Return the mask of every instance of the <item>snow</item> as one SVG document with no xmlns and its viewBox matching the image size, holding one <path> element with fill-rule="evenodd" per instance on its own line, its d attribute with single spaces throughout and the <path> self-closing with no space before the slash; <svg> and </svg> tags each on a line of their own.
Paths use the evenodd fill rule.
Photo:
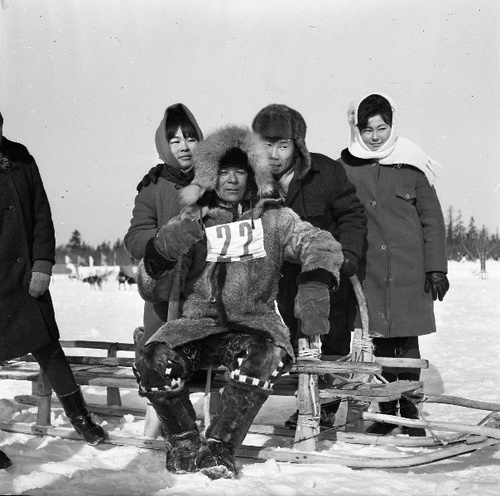
<svg viewBox="0 0 500 496">
<path fill-rule="evenodd" d="M 212 481 L 200 474 L 176 475 L 166 472 L 164 452 L 127 446 L 120 447 L 107 444 L 90 448 L 84 442 L 0 431 L 0 448 L 13 460 L 13 466 L 0 472 L 0 494 L 57 495 L 180 495 L 303 496 L 312 495 L 415 496 L 496 495 L 500 493 L 500 450 L 495 446 L 443 461 L 409 469 L 353 469 L 338 465 L 303 465 L 277 462 L 272 459 L 265 462 L 239 461 L 240 475 L 238 479 Z M 445 394 L 498 403 L 500 336 L 500 262 L 487 261 L 487 279 L 480 279 L 478 265 L 470 262 L 450 262 L 451 288 L 444 301 L 436 303 L 437 333 L 421 338 L 422 356 L 430 361 L 430 369 L 423 372 L 426 393 Z M 118 290 L 118 282 L 113 280 L 105 283 L 102 291 L 96 291 L 79 281 L 53 280 L 51 289 L 62 338 L 131 342 L 133 329 L 141 323 L 143 304 L 136 289 Z M 16 381 L 0 381 L 0 421 L 35 422 L 35 408 L 17 406 L 13 399 L 15 395 L 31 393 L 31 384 Z M 427 403 L 422 411 L 428 420 L 476 424 L 486 415 L 484 411 Z M 345 456 L 362 455 L 379 458 L 393 456 L 410 448 L 352 445 L 340 441 L 336 443 L 323 442 L 320 447 Z M 258 417 L 259 423 L 284 421 L 295 407 L 293 398 L 271 397 Z M 97 421 L 114 434 L 142 434 L 145 421 L 128 414 L 123 419 L 96 416 Z M 88 402 L 105 404 L 105 390 L 85 386 L 84 393 Z M 132 406 L 145 405 L 135 391 L 122 391 L 124 404 Z M 54 406 L 52 414 L 53 426 L 70 426 L 60 407 Z M 248 444 L 269 444 L 267 436 L 251 434 L 247 439 Z M 202 412 L 202 399 L 193 395 L 197 411 Z"/>
</svg>

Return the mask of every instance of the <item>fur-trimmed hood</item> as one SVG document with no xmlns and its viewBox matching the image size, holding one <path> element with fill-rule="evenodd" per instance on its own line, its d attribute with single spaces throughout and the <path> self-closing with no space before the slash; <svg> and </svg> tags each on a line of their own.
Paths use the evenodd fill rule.
<svg viewBox="0 0 500 496">
<path fill-rule="evenodd" d="M 207 137 L 203 142 L 199 143 L 193 153 L 194 171 L 194 178 L 190 185 L 186 186 L 180 193 L 182 203 L 186 206 L 195 204 L 207 191 L 215 191 L 218 180 L 219 167 L 221 160 L 230 150 L 237 148 L 244 152 L 248 159 L 249 165 L 253 172 L 258 199 L 273 197 L 276 192 L 276 185 L 272 173 L 272 167 L 269 162 L 268 156 L 262 139 L 248 128 L 241 126 L 227 126 L 216 131 Z"/>
</svg>

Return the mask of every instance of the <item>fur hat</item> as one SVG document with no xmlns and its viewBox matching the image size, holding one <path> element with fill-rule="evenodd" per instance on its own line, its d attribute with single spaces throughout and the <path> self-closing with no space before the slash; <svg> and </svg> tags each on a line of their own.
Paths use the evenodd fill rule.
<svg viewBox="0 0 500 496">
<path fill-rule="evenodd" d="M 216 189 L 218 181 L 219 170 L 221 166 L 228 158 L 233 157 L 238 159 L 238 166 L 246 161 L 253 172 L 258 198 L 272 197 L 275 192 L 275 182 L 272 174 L 272 170 L 264 144 L 260 137 L 247 128 L 236 126 L 229 126 L 219 129 L 197 145 L 193 152 L 194 178 L 192 182 L 181 191 L 181 200 L 184 205 L 193 205 L 201 198 L 206 191 L 212 191 Z"/>
<path fill-rule="evenodd" d="M 283 104 L 271 104 L 259 111 L 252 122 L 252 128 L 254 132 L 267 139 L 275 139 L 279 138 L 292 140 L 299 153 L 302 157 L 302 164 L 294 165 L 299 179 L 303 177 L 310 169 L 311 161 L 310 155 L 307 149 L 305 141 L 307 127 L 304 119 L 299 112 Z"/>
</svg>

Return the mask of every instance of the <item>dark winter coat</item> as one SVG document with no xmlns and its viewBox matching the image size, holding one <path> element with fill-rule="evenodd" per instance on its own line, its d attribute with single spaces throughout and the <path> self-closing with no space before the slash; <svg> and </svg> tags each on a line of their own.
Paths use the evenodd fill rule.
<svg viewBox="0 0 500 496">
<path fill-rule="evenodd" d="M 168 180 L 160 176 L 156 184 L 151 183 L 147 187 L 143 187 L 136 196 L 129 228 L 125 236 L 124 241 L 125 246 L 132 257 L 139 260 L 144 257 L 147 242 L 155 235 L 158 228 L 163 225 L 169 220 L 179 214 L 181 208 L 179 196 L 179 191 L 183 188 L 179 184 Z"/>
<path fill-rule="evenodd" d="M 357 194 L 364 205 L 368 223 L 367 242 L 360 274 L 368 307 L 370 332 L 372 336 L 385 338 L 415 336 L 436 332 L 432 294 L 424 291 L 426 272 L 434 271 L 447 272 L 447 261 L 444 218 L 435 188 L 430 186 L 424 174 L 414 167 L 405 164 L 381 165 L 377 161 L 355 158 L 346 148 L 341 155 L 341 161 L 351 182 L 355 185 Z"/>
<path fill-rule="evenodd" d="M 177 180 L 172 173 L 167 174 L 167 169 L 176 168 L 180 171 L 180 165 L 171 152 L 165 137 L 165 125 L 171 113 L 183 111 L 196 129 L 199 136 L 203 139 L 203 134 L 190 110 L 182 104 L 170 105 L 166 110 L 155 137 L 158 154 L 164 160 L 163 169 L 156 184 L 152 183 L 145 187 L 141 188 L 136 197 L 129 228 L 124 238 L 125 247 L 131 256 L 139 260 L 144 257 L 147 242 L 155 236 L 157 229 L 179 214 L 181 209 L 179 193 L 184 185 L 184 177 Z M 144 313 L 144 322 L 145 336 L 151 336 L 168 318 L 168 302 L 164 302 L 153 305 L 146 301 Z M 177 316 L 170 316 L 171 319 Z"/>
<path fill-rule="evenodd" d="M 356 194 L 355 188 L 349 181 L 341 164 L 322 154 L 310 153 L 311 165 L 308 170 L 296 171 L 289 187 L 284 204 L 295 211 L 302 219 L 306 220 L 316 227 L 330 232 L 340 243 L 343 249 L 361 257 L 366 234 L 366 220 L 363 207 Z M 348 286 L 336 295 L 332 295 L 332 308 L 330 318 L 331 336 L 323 336 L 323 343 L 340 335 L 346 336 L 343 340 L 347 349 L 335 349 L 337 345 L 324 346 L 325 353 L 344 354 L 349 353 L 350 332 L 352 328 L 356 305 L 356 300 L 349 281 L 343 278 L 342 285 Z M 294 302 L 297 289 L 296 279 L 300 270 L 296 265 L 285 263 L 282 269 L 282 276 L 278 298 L 279 307 L 287 324 L 292 331 L 292 335 L 296 334 L 297 321 L 294 316 Z M 340 304 L 342 308 L 333 307 Z"/>
<path fill-rule="evenodd" d="M 340 243 L 344 249 L 361 257 L 366 231 L 366 222 L 363 206 L 357 197 L 355 188 L 349 181 L 341 165 L 337 162 L 324 155 L 310 152 L 311 166 L 306 174 L 295 174 L 290 184 L 284 205 L 295 211 L 302 219 L 306 220 L 316 227 L 330 232 Z M 303 178 L 297 180 L 297 175 Z"/>
<path fill-rule="evenodd" d="M 55 239 L 50 207 L 37 166 L 33 158 L 22 144 L 13 142 L 3 137 L 0 146 L 0 332 L 0 360 L 10 359 L 33 351 L 60 337 L 49 292 L 36 299 L 28 294 L 32 270 L 49 273 L 55 261 Z"/>
</svg>

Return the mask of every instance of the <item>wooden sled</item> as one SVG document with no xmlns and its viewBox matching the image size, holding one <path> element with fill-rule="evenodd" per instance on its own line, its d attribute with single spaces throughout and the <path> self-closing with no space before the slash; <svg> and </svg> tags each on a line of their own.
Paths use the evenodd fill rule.
<svg viewBox="0 0 500 496">
<path fill-rule="evenodd" d="M 381 436 L 380 445 L 405 446 L 406 455 L 388 457 L 362 456 L 344 452 L 339 454 L 327 451 L 319 452 L 309 452 L 285 448 L 266 448 L 243 444 L 237 452 L 237 458 L 259 461 L 273 459 L 279 462 L 317 464 L 332 464 L 355 468 L 375 468 L 386 469 L 414 467 L 444 460 L 484 448 L 500 444 L 500 415 L 496 412 L 492 412 L 477 426 L 467 426 L 463 428 L 472 430 L 476 433 L 448 439 L 447 444 L 441 445 L 429 438 L 399 438 L 395 436 Z M 0 429 L 5 431 L 42 436 L 49 436 L 78 441 L 83 441 L 72 428 L 64 427 L 41 426 L 19 422 L 17 423 L 0 423 Z M 164 440 L 132 436 L 127 436 L 110 433 L 105 443 L 117 446 L 133 446 L 146 449 L 164 450 Z M 373 444 L 376 436 L 364 435 L 351 436 L 347 433 L 337 432 L 337 441 L 365 444 Z M 254 426 L 249 433 L 269 433 L 269 426 Z M 419 448 L 418 454 L 407 454 L 409 447 Z M 452 425 L 446 424 L 446 430 L 452 429 Z M 426 452 L 422 453 L 421 446 L 426 446 Z M 428 427 L 435 427 L 434 423 L 428 423 Z M 281 436 L 287 435 L 282 428 Z"/>
<path fill-rule="evenodd" d="M 352 278 L 362 318 L 362 328 L 354 335 L 353 354 L 349 357 L 321 357 L 319 336 L 301 340 L 299 357 L 294 365 L 276 386 L 274 394 L 296 396 L 299 413 L 298 424 L 295 430 L 273 425 L 252 425 L 249 434 L 266 434 L 274 446 L 265 448 L 245 444 L 236 452 L 239 458 L 261 461 L 272 459 L 282 462 L 343 465 L 354 468 L 392 468 L 411 467 L 435 462 L 500 444 L 500 404 L 454 397 L 422 394 L 422 400 L 484 410 L 490 413 L 477 425 L 471 425 L 411 420 L 367 412 L 368 406 L 373 402 L 390 401 L 422 390 L 422 382 L 401 381 L 385 384 L 377 379 L 383 367 L 428 367 L 427 360 L 381 359 L 374 360 L 369 341 L 366 303 L 358 279 Z M 123 407 L 120 395 L 121 388 L 137 390 L 136 382 L 131 370 L 132 357 L 118 357 L 117 352 L 133 352 L 133 344 L 80 341 L 62 341 L 63 347 L 70 348 L 101 349 L 106 351 L 107 357 L 83 356 L 67 356 L 79 384 L 107 388 L 107 405 L 89 405 L 89 410 L 103 417 L 130 414 L 147 420 L 146 403 L 143 409 L 133 410 Z M 54 427 L 49 424 L 52 402 L 57 405 L 57 399 L 53 399 L 50 386 L 30 356 L 0 365 L 0 379 L 29 380 L 33 385 L 33 395 L 15 397 L 20 405 L 34 405 L 38 406 L 36 423 L 5 422 L 0 424 L 2 430 L 42 436 L 56 436 L 66 439 L 82 441 L 72 428 Z M 377 436 L 364 433 L 364 421 L 384 421 L 399 425 L 410 425 L 427 428 L 433 435 L 428 437 L 412 438 L 405 436 Z M 338 399 L 348 403 L 345 431 L 334 428 L 323 431 L 320 427 L 320 404 Z M 107 443 L 151 449 L 164 450 L 164 441 L 153 436 L 129 436 L 110 434 Z M 360 456 L 352 453 L 356 450 L 318 451 L 318 442 L 380 446 L 380 456 Z M 204 383 L 194 384 L 193 391 L 204 391 L 215 399 L 220 389 L 225 384 L 224 371 L 213 370 L 209 392 Z M 406 448 L 400 456 L 388 456 L 386 446 Z M 331 384 L 320 388 L 318 376 L 331 378 Z M 408 454 L 411 448 L 418 448 L 418 453 Z M 435 431 L 449 433 L 438 436 Z"/>
</svg>

